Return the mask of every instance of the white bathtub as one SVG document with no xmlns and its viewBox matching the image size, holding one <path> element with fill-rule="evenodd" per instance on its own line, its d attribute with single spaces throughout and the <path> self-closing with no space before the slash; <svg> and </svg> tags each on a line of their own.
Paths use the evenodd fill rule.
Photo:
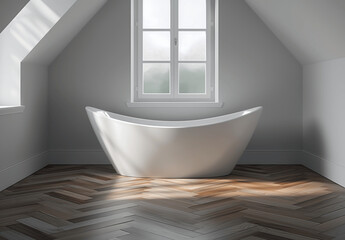
<svg viewBox="0 0 345 240">
<path fill-rule="evenodd" d="M 101 145 L 111 163 L 119 174 L 128 176 L 141 177 L 182 178 L 207 177 L 223 176 L 230 174 L 246 147 L 256 127 L 262 111 L 262 106 L 240 112 L 211 118 L 187 121 L 162 121 L 142 119 L 120 115 L 90 107 L 85 107 L 92 126 Z"/>
</svg>

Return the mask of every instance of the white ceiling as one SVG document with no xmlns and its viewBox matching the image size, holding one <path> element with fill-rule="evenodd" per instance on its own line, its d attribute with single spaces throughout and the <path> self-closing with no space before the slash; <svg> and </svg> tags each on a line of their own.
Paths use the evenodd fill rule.
<svg viewBox="0 0 345 240">
<path fill-rule="evenodd" d="M 39 63 L 43 65 L 49 65 L 74 38 L 80 31 L 105 4 L 108 0 L 78 0 L 67 12 L 54 26 L 44 37 L 37 45 L 28 55 L 22 62 L 34 62 Z M 56 3 L 62 2 L 60 0 Z"/>
<path fill-rule="evenodd" d="M 345 57 L 345 0 L 245 0 L 248 4 L 279 39 L 302 64 L 309 64 L 322 61 Z"/>
<path fill-rule="evenodd" d="M 21 84 L 21 64 L 25 61 L 33 62 L 48 66 L 78 33 L 83 27 L 98 11 L 106 2 L 107 0 L 31 0 L 25 6 L 11 21 L 0 34 L 0 50 L 1 54 L 0 61 L 0 105 L 7 106 L 16 106 L 21 104 L 21 93 L 20 88 Z"/>
<path fill-rule="evenodd" d="M 4 30 L 7 25 L 11 22 L 18 12 L 27 4 L 29 0 L 0 0 L 0 33 Z"/>
</svg>

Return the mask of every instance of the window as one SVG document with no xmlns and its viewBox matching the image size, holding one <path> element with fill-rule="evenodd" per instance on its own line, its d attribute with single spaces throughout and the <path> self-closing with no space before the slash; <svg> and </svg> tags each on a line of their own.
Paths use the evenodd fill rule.
<svg viewBox="0 0 345 240">
<path fill-rule="evenodd" d="M 217 40 L 217 0 L 132 0 L 132 61 L 131 65 L 132 77 L 132 102 L 206 102 L 210 103 L 218 102 L 218 86 L 217 51 L 218 47 Z"/>
</svg>

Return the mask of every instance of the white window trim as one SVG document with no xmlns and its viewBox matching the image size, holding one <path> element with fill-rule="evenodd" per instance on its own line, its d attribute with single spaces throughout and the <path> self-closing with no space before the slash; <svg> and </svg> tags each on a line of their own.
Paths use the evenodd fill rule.
<svg viewBox="0 0 345 240">
<path fill-rule="evenodd" d="M 208 6 L 209 10 L 207 14 L 208 19 L 211 18 L 211 14 L 215 14 L 213 18 L 212 17 L 213 22 L 209 20 L 207 22 L 208 26 L 206 31 L 207 41 L 215 41 L 208 44 L 212 46 L 212 48 L 208 48 L 207 59 L 211 58 L 211 63 L 213 66 L 206 64 L 206 94 L 178 94 L 178 80 L 174 81 L 170 80 L 170 94 L 141 94 L 141 80 L 138 76 L 138 68 L 141 64 L 141 60 L 138 54 L 138 45 L 137 40 L 142 30 L 138 24 L 138 0 L 131 0 L 131 97 L 130 102 L 127 103 L 127 106 L 132 107 L 190 107 L 196 107 L 198 106 L 203 107 L 222 107 L 223 104 L 219 101 L 219 89 L 218 54 L 219 44 L 218 37 L 219 19 L 218 21 L 219 4 L 218 0 L 207 0 L 207 4 L 211 5 L 211 1 L 214 1 L 214 10 Z M 176 48 L 172 46 L 171 54 L 176 54 Z M 172 2 L 176 4 L 178 2 L 174 0 Z M 176 55 L 174 60 L 178 62 Z M 175 85 L 171 89 L 171 84 Z M 171 29 L 172 33 L 175 29 Z M 173 66 L 177 66 L 176 62 Z M 174 21 L 173 16 L 172 17 L 172 21 Z"/>
<path fill-rule="evenodd" d="M 26 106 L 20 105 L 22 106 L 0 106 L 0 116 L 2 115 L 6 115 L 11 114 L 20 113 L 24 111 L 25 107 Z"/>
<path fill-rule="evenodd" d="M 202 107 L 211 107 L 220 108 L 224 106 L 223 102 L 127 102 L 127 106 L 130 107 L 149 107 L 153 108 L 166 107 L 193 108 Z"/>
</svg>

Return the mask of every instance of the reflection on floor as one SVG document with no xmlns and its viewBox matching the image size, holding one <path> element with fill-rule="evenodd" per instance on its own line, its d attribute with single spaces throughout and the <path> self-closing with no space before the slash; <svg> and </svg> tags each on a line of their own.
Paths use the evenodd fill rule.
<svg viewBox="0 0 345 240">
<path fill-rule="evenodd" d="M 181 240 L 186 239 L 210 240 L 217 239 L 345 239 L 345 189 L 303 167 L 294 165 L 285 166 L 260 166 L 246 165 L 238 166 L 230 176 L 212 179 L 140 179 L 116 175 L 111 166 L 98 165 L 88 166 L 68 165 L 70 166 L 49 166 L 0 193 L 0 239 L 98 239 L 134 239 L 138 240 L 173 239 Z"/>
</svg>

